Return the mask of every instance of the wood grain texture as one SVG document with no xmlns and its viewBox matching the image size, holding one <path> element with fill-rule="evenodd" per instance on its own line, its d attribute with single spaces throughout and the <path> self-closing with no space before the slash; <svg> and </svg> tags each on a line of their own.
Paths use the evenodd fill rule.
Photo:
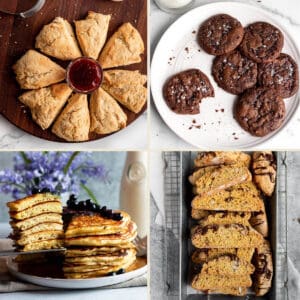
<svg viewBox="0 0 300 300">
<path fill-rule="evenodd" d="M 32 17 L 27 19 L 7 15 L 0 13 L 0 110 L 1 114 L 18 127 L 35 136 L 52 141 L 64 141 L 52 134 L 50 129 L 44 131 L 35 123 L 31 120 L 30 110 L 20 103 L 17 98 L 23 92 L 16 81 L 15 76 L 12 70 L 12 65 L 28 50 L 34 48 L 35 38 L 44 25 L 50 23 L 56 16 L 60 16 L 66 19 L 70 22 L 85 18 L 89 10 L 112 15 L 109 28 L 108 38 L 125 22 L 130 22 L 138 29 L 144 41 L 145 47 L 147 50 L 147 0 L 125 0 L 121 2 L 115 2 L 107 0 L 47 0 L 42 10 Z M 147 51 L 145 50 L 141 63 L 128 66 L 123 68 L 130 70 L 139 70 L 142 74 L 147 74 Z M 135 114 L 123 107 L 128 119 L 127 126 L 138 118 L 146 109 L 146 104 L 139 114 Z M 19 11 L 21 4 L 24 0 L 10 0 L 10 9 L 13 11 Z M 98 135 L 91 132 L 89 140 L 102 139 L 105 135 Z M 65 68 L 69 62 L 64 62 L 50 58 Z"/>
</svg>

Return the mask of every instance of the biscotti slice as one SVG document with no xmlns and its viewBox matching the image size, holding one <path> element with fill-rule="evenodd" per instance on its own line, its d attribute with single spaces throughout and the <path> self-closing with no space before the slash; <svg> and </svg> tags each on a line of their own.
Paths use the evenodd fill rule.
<svg viewBox="0 0 300 300">
<path fill-rule="evenodd" d="M 197 209 L 192 208 L 191 211 L 191 217 L 196 220 L 200 220 L 200 219 L 208 216 L 211 212 L 212 211 Z"/>
<path fill-rule="evenodd" d="M 275 186 L 276 180 L 276 168 L 277 170 L 275 159 L 272 152 L 268 151 L 262 151 L 260 152 L 254 152 L 253 155 L 253 160 L 252 169 L 254 174 L 253 179 L 255 183 L 258 187 L 265 195 L 270 196 L 273 194 Z"/>
<path fill-rule="evenodd" d="M 189 176 L 189 182 L 193 185 L 195 185 L 197 180 L 203 176 L 207 173 L 212 171 L 215 170 L 216 170 L 220 167 L 218 166 L 207 166 L 209 167 L 205 167 L 197 169 Z"/>
<path fill-rule="evenodd" d="M 226 212 L 221 211 L 223 212 L 214 212 L 205 217 L 200 219 L 199 221 L 199 225 L 204 226 L 211 224 L 223 225 L 227 224 L 231 224 L 235 223 L 239 224 L 248 225 L 249 227 L 249 220 L 251 216 L 251 212 L 230 212 L 224 211 Z"/>
<path fill-rule="evenodd" d="M 250 225 L 261 234 L 265 237 L 269 236 L 268 235 L 268 224 L 265 208 L 263 208 L 263 210 L 259 212 L 252 212 L 252 215 L 249 221 Z"/>
<path fill-rule="evenodd" d="M 193 252 L 192 257 L 192 262 L 196 264 L 201 264 L 209 261 L 209 260 L 217 258 L 223 255 L 234 255 L 241 259 L 242 260 L 249 262 L 251 262 L 255 248 L 204 248 L 202 249 L 197 249 Z"/>
<path fill-rule="evenodd" d="M 200 274 L 195 275 L 193 279 L 191 284 L 194 289 L 201 290 L 213 290 L 226 288 L 231 287 L 249 287 L 252 285 L 252 281 L 250 275 L 244 274 L 246 275 L 238 276 L 213 275 L 204 274 L 200 273 Z"/>
<path fill-rule="evenodd" d="M 263 236 L 251 227 L 240 224 L 217 225 L 213 224 L 205 226 L 198 225 L 192 228 L 192 233 L 191 240 L 193 245 L 198 248 L 239 248 L 256 247 L 260 246 L 263 241 Z"/>
<path fill-rule="evenodd" d="M 247 288 L 243 287 L 225 287 L 223 288 L 212 290 L 205 291 L 209 294 L 221 294 L 228 295 L 239 296 L 243 296 L 247 294 Z"/>
<path fill-rule="evenodd" d="M 266 294 L 269 290 L 271 288 L 273 273 L 273 265 L 271 249 L 269 242 L 265 239 L 262 244 L 256 249 L 253 260 L 256 270 L 254 274 L 254 289 L 257 296 L 262 296 Z"/>
<path fill-rule="evenodd" d="M 255 270 L 254 266 L 249 262 L 243 260 L 232 254 L 230 255 L 224 255 L 210 260 L 206 263 L 204 263 L 201 270 L 201 274 L 217 275 L 236 276 L 242 276 L 246 274 L 252 274 Z"/>
<path fill-rule="evenodd" d="M 210 210 L 240 211 L 248 212 L 251 211 L 262 211 L 264 206 L 263 202 L 259 195 L 259 191 L 256 189 L 255 185 L 251 182 L 247 182 L 245 183 L 239 184 L 225 189 L 217 192 L 212 195 L 207 195 L 203 196 L 199 195 L 193 199 L 191 204 L 193 209 Z"/>
<path fill-rule="evenodd" d="M 224 165 L 240 164 L 245 166 L 249 168 L 251 160 L 251 156 L 245 153 L 236 151 L 235 152 L 221 151 L 211 151 L 207 152 L 199 152 L 196 157 L 194 161 L 194 165 L 197 167 L 203 167 L 219 165 L 225 164 Z"/>
<path fill-rule="evenodd" d="M 251 181 L 252 177 L 250 172 L 247 167 L 240 167 L 235 165 L 233 166 L 220 166 L 215 169 L 205 173 L 205 174 L 196 180 L 194 184 L 196 193 L 203 196 L 206 195 L 211 195 L 219 191 L 247 181 Z"/>
</svg>

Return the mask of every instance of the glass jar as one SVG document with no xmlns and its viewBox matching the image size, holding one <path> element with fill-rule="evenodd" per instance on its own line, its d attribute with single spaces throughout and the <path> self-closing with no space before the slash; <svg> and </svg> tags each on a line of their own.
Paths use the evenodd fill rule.
<svg viewBox="0 0 300 300">
<path fill-rule="evenodd" d="M 167 12 L 176 13 L 182 13 L 186 11 L 191 8 L 195 1 L 196 0 L 154 0 L 158 7 L 163 10 Z"/>
</svg>

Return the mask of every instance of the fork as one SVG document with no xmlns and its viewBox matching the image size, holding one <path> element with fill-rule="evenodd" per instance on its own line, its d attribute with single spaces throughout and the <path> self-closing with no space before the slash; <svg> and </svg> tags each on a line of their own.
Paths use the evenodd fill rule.
<svg viewBox="0 0 300 300">
<path fill-rule="evenodd" d="M 147 236 L 143 238 L 140 238 L 138 235 L 133 242 L 136 247 L 137 251 L 137 256 L 139 257 L 146 256 L 147 254 Z"/>
</svg>

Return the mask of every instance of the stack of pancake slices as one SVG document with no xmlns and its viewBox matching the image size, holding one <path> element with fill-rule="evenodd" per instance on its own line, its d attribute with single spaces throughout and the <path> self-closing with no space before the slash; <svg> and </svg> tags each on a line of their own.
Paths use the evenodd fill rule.
<svg viewBox="0 0 300 300">
<path fill-rule="evenodd" d="M 198 154 L 194 162 L 195 169 L 189 180 L 193 187 L 193 193 L 196 195 L 192 201 L 192 217 L 197 223 L 191 230 L 191 240 L 194 250 L 191 256 L 193 268 L 192 288 L 208 293 L 229 294 L 239 296 L 249 293 L 248 288 L 253 287 L 256 295 L 261 296 L 267 293 L 271 286 L 273 271 L 272 255 L 270 245 L 267 239 L 268 235 L 268 225 L 263 198 L 267 199 L 274 192 L 276 177 L 276 166 L 274 157 L 271 152 L 254 152 L 252 156 L 241 152 L 203 152 Z"/>
<path fill-rule="evenodd" d="M 13 230 L 11 236 L 14 241 L 17 251 L 28 251 L 61 248 L 64 242 L 64 236 L 62 216 L 62 205 L 59 197 L 50 193 L 38 193 L 16 201 L 8 202 L 9 212 L 11 219 L 10 223 Z"/>
<path fill-rule="evenodd" d="M 136 261 L 136 249 L 132 242 L 135 238 L 137 234 L 137 227 L 128 214 L 122 211 L 116 213 L 122 217 L 115 219 L 106 217 L 100 214 L 78 215 L 74 215 L 71 219 L 67 227 L 65 234 L 65 245 L 67 249 L 63 266 L 64 276 L 68 278 L 76 279 L 98 277 L 114 274 L 121 274 Z"/>
</svg>

